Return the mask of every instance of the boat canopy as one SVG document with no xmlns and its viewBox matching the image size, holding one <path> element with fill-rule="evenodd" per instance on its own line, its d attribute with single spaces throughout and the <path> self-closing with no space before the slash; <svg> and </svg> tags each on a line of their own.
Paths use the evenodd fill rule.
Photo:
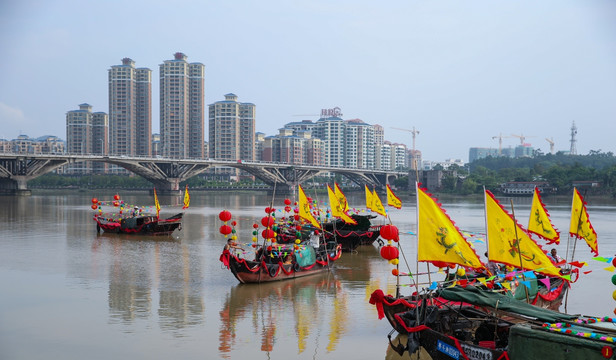
<svg viewBox="0 0 616 360">
<path fill-rule="evenodd" d="M 507 295 L 487 290 L 483 290 L 473 286 L 468 286 L 464 288 L 458 286 L 453 287 L 444 288 L 436 292 L 438 296 L 451 301 L 457 301 L 483 307 L 488 307 L 521 315 L 539 320 L 545 322 L 558 322 L 569 321 L 578 318 L 580 315 L 572 315 L 534 306 Z"/>
</svg>

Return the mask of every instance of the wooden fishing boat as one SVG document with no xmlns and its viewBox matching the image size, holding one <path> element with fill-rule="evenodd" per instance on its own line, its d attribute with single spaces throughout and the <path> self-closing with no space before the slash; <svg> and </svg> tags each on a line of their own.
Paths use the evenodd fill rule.
<svg viewBox="0 0 616 360">
<path fill-rule="evenodd" d="M 550 286 L 546 286 L 546 282 L 540 281 L 536 279 L 527 279 L 530 289 L 520 286 L 511 290 L 502 288 L 496 291 L 506 296 L 541 308 L 558 311 L 561 305 L 565 295 L 569 288 L 569 282 L 560 278 L 548 278 Z M 417 298 L 413 296 L 396 297 L 392 295 L 384 295 L 381 290 L 376 290 L 373 294 L 370 301 L 373 305 L 380 304 L 376 306 L 382 309 L 382 313 L 394 329 L 401 334 L 406 334 L 406 331 L 395 318 L 395 315 L 402 312 L 413 310 L 417 307 Z M 442 299 L 433 299 L 430 301 L 435 301 L 435 306 L 451 306 L 451 303 Z M 483 290 L 489 289 L 478 282 L 475 283 L 479 286 L 467 285 L 470 287 L 476 287 Z"/>
<path fill-rule="evenodd" d="M 381 225 L 372 225 L 369 220 L 376 217 L 373 215 L 362 215 L 354 214 L 350 216 L 358 223 L 355 225 L 346 223 L 340 219 L 322 224 L 322 231 L 311 225 L 302 225 L 301 230 L 296 230 L 292 224 L 287 226 L 278 225 L 277 241 L 280 243 L 293 243 L 298 239 L 301 241 L 309 241 L 310 237 L 321 232 L 326 241 L 339 243 L 343 252 L 350 252 L 356 250 L 358 246 L 365 245 L 371 245 L 379 238 Z"/>
<path fill-rule="evenodd" d="M 153 215 L 149 215 L 121 218 L 123 219 L 108 219 L 98 214 L 93 217 L 97 224 L 97 232 L 116 233 L 136 235 L 170 235 L 176 230 L 181 230 L 181 224 L 183 213 L 179 213 L 164 219 L 160 219 Z"/>
<path fill-rule="evenodd" d="M 405 351 L 412 353 L 421 347 L 427 351 L 433 360 L 448 359 L 540 359 L 544 360 L 557 359 L 614 359 L 615 341 L 616 332 L 613 326 L 615 319 L 606 317 L 600 318 L 565 314 L 547 309 L 540 308 L 499 293 L 474 287 L 455 287 L 441 289 L 417 299 L 415 309 L 401 313 L 395 314 L 395 319 L 408 334 L 407 344 L 391 344 L 392 348 L 401 353 Z M 607 322 L 609 326 L 597 326 Z M 449 305 L 434 305 L 445 302 Z"/>
<path fill-rule="evenodd" d="M 334 263 L 341 255 L 341 246 L 333 243 L 316 247 L 307 242 L 298 246 L 281 244 L 260 249 L 256 253 L 255 259 L 251 260 L 242 258 L 232 249 L 224 249 L 219 260 L 230 270 L 240 283 L 259 283 L 286 280 L 327 272 L 332 268 Z"/>
<path fill-rule="evenodd" d="M 326 223 L 323 224 L 324 234 L 327 241 L 336 241 L 342 246 L 342 250 L 346 252 L 355 250 L 359 245 L 371 245 L 380 237 L 380 225 L 372 225 L 370 220 L 377 216 L 371 215 L 364 215 L 354 214 L 350 217 L 355 220 L 358 224 L 348 224 L 339 219 L 335 221 Z"/>
</svg>

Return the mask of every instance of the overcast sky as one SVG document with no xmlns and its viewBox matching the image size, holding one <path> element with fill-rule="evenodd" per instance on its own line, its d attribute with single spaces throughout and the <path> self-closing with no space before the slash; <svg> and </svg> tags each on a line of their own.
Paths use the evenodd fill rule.
<svg viewBox="0 0 616 360">
<path fill-rule="evenodd" d="M 137 66 L 153 69 L 153 132 L 159 132 L 159 65 L 179 51 L 188 55 L 188 61 L 205 64 L 206 105 L 224 99 L 224 94 L 235 93 L 239 101 L 256 103 L 256 129 L 270 136 L 286 123 L 306 119 L 317 120 L 321 109 L 340 107 L 345 119 L 358 118 L 384 127 L 386 140 L 411 145 L 411 133 L 391 128 L 417 129 L 416 146 L 426 160 L 440 161 L 451 158 L 467 161 L 470 147 L 499 147 L 494 136 L 503 135 L 503 147 L 519 145 L 521 135 L 536 148 L 549 152 L 548 137 L 554 140 L 556 150 L 569 150 L 571 123 L 578 127 L 577 148 L 579 155 L 593 150 L 616 151 L 616 0 L 532 0 L 378 1 L 348 0 L 170 1 L 0 0 L 0 138 L 12 139 L 23 133 L 31 137 L 54 134 L 65 140 L 66 111 L 77 110 L 80 103 L 90 103 L 95 111 L 108 112 L 108 69 L 128 56 Z"/>
</svg>

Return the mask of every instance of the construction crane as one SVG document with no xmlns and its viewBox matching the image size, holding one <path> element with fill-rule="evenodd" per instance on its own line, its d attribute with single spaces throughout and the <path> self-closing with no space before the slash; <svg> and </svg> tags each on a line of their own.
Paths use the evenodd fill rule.
<svg viewBox="0 0 616 360">
<path fill-rule="evenodd" d="M 412 143 L 411 164 L 411 169 L 415 170 L 416 174 L 417 181 L 419 181 L 418 168 L 417 159 L 418 157 L 415 150 L 416 150 L 415 143 L 416 145 L 416 136 L 420 132 L 414 128 L 416 127 L 411 128 L 413 130 L 401 128 L 391 127 L 391 129 L 399 130 L 401 131 L 410 132 L 412 135 Z"/>
<path fill-rule="evenodd" d="M 553 138 L 545 138 L 545 139 L 550 145 L 550 153 L 553 154 L 554 154 L 554 143 Z"/>
<path fill-rule="evenodd" d="M 522 147 L 525 144 L 524 141 L 526 138 L 531 137 L 535 137 L 533 136 L 525 136 L 522 134 L 519 135 L 513 134 L 510 135 L 516 137 L 520 139 Z"/>
<path fill-rule="evenodd" d="M 419 134 L 419 131 L 415 129 L 415 127 L 414 126 L 412 130 L 407 129 L 392 127 L 390 128 L 402 131 L 410 132 L 412 135 L 412 145 L 413 155 L 415 152 L 415 145 L 416 135 Z"/>
<path fill-rule="evenodd" d="M 507 138 L 510 136 L 503 136 L 500 132 L 498 136 L 493 136 L 492 139 L 499 139 L 499 146 L 498 155 L 500 156 L 502 152 L 502 140 L 503 138 Z"/>
</svg>

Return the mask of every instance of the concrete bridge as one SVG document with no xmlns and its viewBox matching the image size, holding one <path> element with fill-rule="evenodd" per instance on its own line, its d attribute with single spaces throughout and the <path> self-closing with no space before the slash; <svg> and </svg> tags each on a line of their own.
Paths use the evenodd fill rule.
<svg viewBox="0 0 616 360">
<path fill-rule="evenodd" d="M 68 164 L 86 161 L 101 162 L 117 165 L 144 178 L 152 183 L 160 193 L 175 193 L 180 191 L 179 183 L 200 174 L 213 167 L 230 167 L 239 169 L 250 173 L 270 186 L 282 191 L 289 189 L 308 180 L 313 177 L 325 173 L 334 173 L 342 175 L 361 186 L 366 185 L 382 188 L 400 176 L 407 176 L 408 172 L 375 170 L 340 167 L 313 166 L 254 161 L 231 161 L 208 159 L 177 159 L 154 157 L 138 157 L 91 155 L 45 154 L 24 154 L 0 153 L 0 191 L 29 194 L 27 185 L 28 181 Z"/>
</svg>

